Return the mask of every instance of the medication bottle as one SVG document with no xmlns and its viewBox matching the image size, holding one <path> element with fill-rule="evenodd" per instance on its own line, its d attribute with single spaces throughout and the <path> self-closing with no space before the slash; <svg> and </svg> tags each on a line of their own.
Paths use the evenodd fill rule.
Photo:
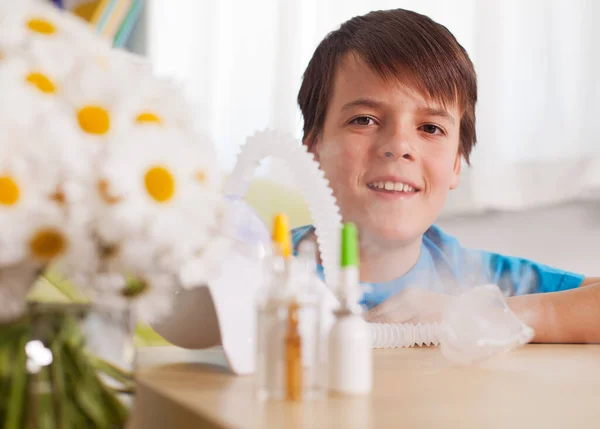
<svg viewBox="0 0 600 429">
<path fill-rule="evenodd" d="M 358 244 L 356 227 L 350 223 L 343 225 L 342 234 L 342 242 L 340 284 L 337 291 L 340 306 L 335 312 L 336 320 L 330 332 L 328 342 L 328 386 L 331 394 L 348 395 L 362 395 L 369 394 L 372 389 L 372 351 L 371 332 L 367 323 L 362 316 L 362 311 L 358 303 L 360 298 Z"/>
</svg>

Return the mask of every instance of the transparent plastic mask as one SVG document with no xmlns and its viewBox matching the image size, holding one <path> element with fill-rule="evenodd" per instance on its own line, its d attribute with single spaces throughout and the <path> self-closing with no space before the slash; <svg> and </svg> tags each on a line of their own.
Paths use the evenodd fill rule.
<svg viewBox="0 0 600 429">
<path fill-rule="evenodd" d="M 497 285 L 488 284 L 476 287 L 462 294 L 446 309 L 443 319 L 443 332 L 440 341 L 441 351 L 444 356 L 451 361 L 462 364 L 476 363 L 496 355 L 507 352 L 528 343 L 533 338 L 534 330 L 519 320 L 507 305 L 504 297 Z"/>
</svg>

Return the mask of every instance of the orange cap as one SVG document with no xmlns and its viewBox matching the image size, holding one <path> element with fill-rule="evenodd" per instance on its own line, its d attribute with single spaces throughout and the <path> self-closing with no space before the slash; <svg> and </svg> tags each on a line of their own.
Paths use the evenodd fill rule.
<svg viewBox="0 0 600 429">
<path fill-rule="evenodd" d="M 290 258 L 292 251 L 292 243 L 288 219 L 285 214 L 279 213 L 274 218 L 272 236 L 273 242 L 282 256 L 285 258 Z"/>
</svg>

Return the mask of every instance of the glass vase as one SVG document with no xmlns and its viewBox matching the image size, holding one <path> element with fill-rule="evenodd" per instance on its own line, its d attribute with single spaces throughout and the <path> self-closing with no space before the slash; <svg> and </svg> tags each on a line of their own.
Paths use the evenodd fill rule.
<svg viewBox="0 0 600 429">
<path fill-rule="evenodd" d="M 119 429 L 125 426 L 133 392 L 132 372 L 135 358 L 133 339 L 135 322 L 129 309 L 113 309 L 96 305 L 35 303 L 30 305 L 25 316 L 8 324 L 0 325 L 0 419 L 3 428 L 10 429 L 43 429 L 90 428 Z"/>
</svg>

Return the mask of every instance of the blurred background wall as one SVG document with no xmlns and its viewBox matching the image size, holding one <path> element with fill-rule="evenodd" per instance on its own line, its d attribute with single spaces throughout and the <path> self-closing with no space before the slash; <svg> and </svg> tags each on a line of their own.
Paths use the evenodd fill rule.
<svg viewBox="0 0 600 429">
<path fill-rule="evenodd" d="M 246 136 L 264 127 L 275 127 L 301 137 L 302 120 L 295 101 L 304 68 L 320 40 L 347 19 L 371 10 L 402 7 L 426 14 L 447 27 L 470 54 L 479 77 L 479 101 L 477 109 L 478 146 L 472 157 L 472 167 L 464 170 L 461 186 L 452 193 L 438 224 L 459 238 L 464 245 L 524 257 L 590 275 L 599 275 L 600 211 L 600 136 L 597 119 L 600 115 L 600 58 L 596 53 L 596 41 L 600 39 L 600 27 L 593 24 L 600 18 L 600 3 L 592 0 L 512 0 L 499 2 L 468 0 L 373 0 L 368 2 L 349 0 L 145 0 L 138 23 L 126 47 L 149 58 L 159 74 L 177 78 L 198 108 L 199 120 L 216 143 L 222 167 L 227 171 L 234 165 L 236 152 Z M 283 165 L 270 161 L 262 167 L 248 197 L 266 220 L 276 210 L 287 210 L 296 226 L 311 221 L 301 199 Z"/>
</svg>

